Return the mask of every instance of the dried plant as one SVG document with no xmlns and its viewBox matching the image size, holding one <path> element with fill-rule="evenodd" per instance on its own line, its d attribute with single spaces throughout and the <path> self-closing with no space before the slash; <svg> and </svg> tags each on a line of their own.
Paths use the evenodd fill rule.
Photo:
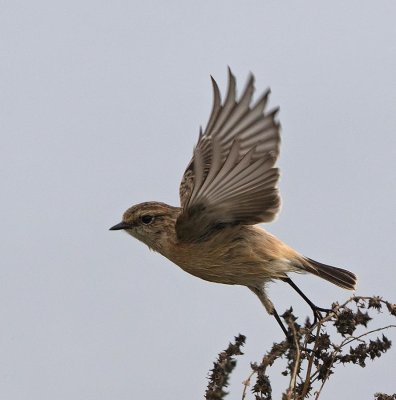
<svg viewBox="0 0 396 400">
<path fill-rule="evenodd" d="M 283 341 L 273 344 L 271 350 L 266 353 L 260 363 L 251 363 L 252 370 L 249 376 L 243 383 L 242 400 L 247 400 L 249 391 L 255 400 L 272 400 L 272 389 L 269 370 L 277 360 L 284 360 L 286 365 L 282 374 L 289 377 L 289 383 L 282 395 L 282 400 L 301 400 L 311 396 L 315 399 L 319 399 L 325 384 L 336 371 L 338 365 L 353 364 L 365 368 L 367 360 L 375 360 L 390 349 L 391 341 L 384 335 L 384 331 L 396 327 L 392 324 L 369 330 L 368 325 L 374 318 L 368 314 L 375 312 L 379 315 L 385 308 L 391 316 L 396 316 L 396 305 L 389 302 L 378 296 L 368 297 L 354 296 L 342 304 L 334 303 L 330 312 L 326 315 L 321 317 L 314 327 L 308 318 L 303 326 L 298 324 L 292 309 L 287 310 L 282 316 L 288 328 L 288 335 Z M 235 356 L 243 354 L 241 348 L 245 341 L 244 335 L 239 335 L 235 340 L 224 352 L 220 353 L 209 377 L 209 383 L 205 396 L 207 400 L 223 399 L 228 394 L 225 390 L 230 375 L 236 364 Z M 396 394 L 389 395 L 382 393 L 375 393 L 375 400 L 396 400 Z"/>
<path fill-rule="evenodd" d="M 227 349 L 219 354 L 212 370 L 210 371 L 209 382 L 205 395 L 205 399 L 210 400 L 214 400 L 223 399 L 227 392 L 224 390 L 228 384 L 229 377 L 236 365 L 236 361 L 232 356 L 243 355 L 241 348 L 245 342 L 246 337 L 240 334 L 235 339 L 235 343 L 230 343 Z"/>
</svg>

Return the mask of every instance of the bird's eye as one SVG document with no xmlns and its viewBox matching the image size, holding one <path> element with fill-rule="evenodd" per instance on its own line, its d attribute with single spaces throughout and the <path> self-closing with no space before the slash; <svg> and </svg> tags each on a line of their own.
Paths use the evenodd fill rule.
<svg viewBox="0 0 396 400">
<path fill-rule="evenodd" d="M 154 218 L 154 216 L 150 215 L 143 215 L 142 217 L 141 215 L 141 220 L 143 224 L 147 225 L 153 222 Z"/>
</svg>

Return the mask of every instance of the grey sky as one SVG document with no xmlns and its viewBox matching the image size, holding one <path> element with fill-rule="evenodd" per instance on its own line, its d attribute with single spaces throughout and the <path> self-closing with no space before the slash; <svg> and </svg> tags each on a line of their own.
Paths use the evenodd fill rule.
<svg viewBox="0 0 396 400">
<path fill-rule="evenodd" d="M 239 332 L 247 335 L 247 344 L 232 381 L 230 399 L 239 399 L 250 362 L 258 360 L 282 332 L 248 289 L 207 283 L 188 275 L 126 234 L 107 231 L 129 206 L 140 201 L 155 200 L 178 204 L 178 185 L 197 138 L 199 125 L 207 122 L 212 99 L 209 73 L 215 77 L 224 93 L 228 64 L 234 70 L 240 90 L 251 70 L 256 76 L 257 95 L 271 86 L 271 106 L 281 105 L 280 119 L 283 128 L 281 156 L 283 211 L 269 230 L 307 256 L 354 271 L 360 277 L 358 295 L 377 294 L 395 302 L 395 264 L 394 259 L 396 183 L 396 30 L 394 1 L 299 1 L 192 2 L 176 1 L 77 1 L 59 2 L 41 0 L 0 2 L 1 74 L 0 103 L 1 117 L 0 176 L 2 181 L 0 299 L 0 398 L 9 400 L 32 399 L 202 399 L 207 373 L 217 353 Z M 365 369 L 347 367 L 331 380 L 322 398 L 371 398 L 376 391 L 394 392 L 395 349 Z M 327 306 L 333 301 L 346 299 L 350 294 L 317 278 L 299 275 L 295 280 L 318 305 Z M 280 311 L 291 305 L 302 318 L 310 311 L 285 284 L 279 283 L 270 286 L 270 296 Z M 278 394 L 284 383 L 277 378 L 273 382 Z"/>
</svg>

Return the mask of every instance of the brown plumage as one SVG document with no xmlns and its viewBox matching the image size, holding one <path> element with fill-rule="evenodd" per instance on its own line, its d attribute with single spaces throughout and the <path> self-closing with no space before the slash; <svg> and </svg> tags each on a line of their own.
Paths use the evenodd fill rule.
<svg viewBox="0 0 396 400">
<path fill-rule="evenodd" d="M 319 309 L 298 289 L 288 276 L 290 272 L 309 272 L 346 289 L 355 290 L 356 276 L 347 270 L 326 265 L 303 256 L 257 225 L 274 219 L 280 208 L 280 198 L 278 188 L 279 171 L 275 164 L 279 154 L 280 136 L 280 126 L 276 119 L 277 109 L 266 112 L 269 90 L 253 104 L 254 80 L 252 74 L 241 96 L 237 101 L 235 78 L 229 70 L 228 92 L 223 103 L 216 82 L 212 79 L 214 95 L 213 108 L 205 132 L 201 132 L 191 160 L 184 173 L 180 188 L 180 208 L 157 202 L 142 203 L 132 207 L 125 212 L 121 223 L 110 229 L 114 230 L 123 229 L 172 261 L 188 273 L 211 282 L 245 285 L 257 295 L 269 313 L 274 315 L 284 331 L 285 330 L 273 305 L 266 295 L 265 284 L 275 279 L 284 280 L 298 291 L 313 309 L 316 317 Z"/>
</svg>

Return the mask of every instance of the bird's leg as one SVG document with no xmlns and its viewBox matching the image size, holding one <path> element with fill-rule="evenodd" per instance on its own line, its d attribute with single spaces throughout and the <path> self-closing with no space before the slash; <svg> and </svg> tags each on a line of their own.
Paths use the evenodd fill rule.
<svg viewBox="0 0 396 400">
<path fill-rule="evenodd" d="M 288 336 L 288 332 L 286 328 L 282 322 L 281 319 L 274 306 L 270 299 L 268 298 L 263 289 L 248 286 L 250 290 L 257 295 L 261 302 L 264 306 L 266 310 L 269 314 L 274 316 L 279 325 L 284 333 L 287 338 Z"/>
<path fill-rule="evenodd" d="M 314 318 L 314 320 L 312 326 L 314 326 L 317 322 L 323 318 L 323 317 L 321 313 L 322 312 L 328 313 L 332 311 L 329 309 L 319 307 L 314 304 L 298 287 L 290 278 L 284 278 L 282 280 L 288 283 L 304 300 L 310 307 L 313 312 Z"/>
<path fill-rule="evenodd" d="M 275 318 L 279 325 L 283 331 L 286 337 L 290 336 L 289 335 L 287 330 L 281 320 L 280 317 L 277 312 L 275 308 L 273 308 L 272 313 L 272 314 Z"/>
</svg>

